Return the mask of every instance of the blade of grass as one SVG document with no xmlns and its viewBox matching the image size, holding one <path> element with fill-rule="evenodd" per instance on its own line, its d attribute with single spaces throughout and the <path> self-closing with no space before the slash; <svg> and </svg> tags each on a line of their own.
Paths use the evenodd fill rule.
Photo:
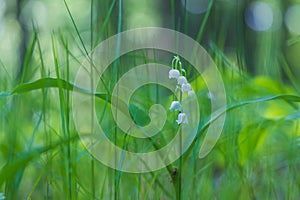
<svg viewBox="0 0 300 200">
<path fill-rule="evenodd" d="M 105 20 L 104 18 L 103 23 L 97 35 L 99 36 L 97 38 L 95 44 L 98 44 L 100 42 L 102 35 L 103 37 L 103 33 L 105 29 L 106 28 L 107 28 L 108 23 L 110 19 L 113 9 L 114 8 L 116 4 L 116 0 L 113 0 L 113 1 L 110 6 L 107 14 L 105 17 Z"/>
<path fill-rule="evenodd" d="M 207 11 L 206 12 L 203 20 L 199 29 L 196 39 L 196 41 L 200 43 L 200 41 L 201 41 L 204 30 L 208 21 L 208 19 L 210 15 L 214 1 L 215 0 L 210 0 Z"/>
<path fill-rule="evenodd" d="M 23 83 L 25 80 L 25 76 L 26 78 L 28 68 L 31 60 L 33 56 L 34 48 L 35 50 L 36 40 L 36 33 L 34 33 L 29 44 L 29 46 L 27 50 L 26 51 L 23 64 L 22 69 L 20 76 L 20 82 L 18 83 Z"/>
<path fill-rule="evenodd" d="M 52 142 L 51 135 L 47 128 L 47 119 L 46 115 L 47 95 L 48 93 L 47 88 L 42 88 L 42 109 L 43 127 L 44 133 L 46 137 L 45 138 L 45 145 L 51 145 L 51 140 Z M 42 50 L 39 38 L 38 31 L 36 27 L 37 26 L 33 26 L 37 39 L 37 43 L 38 49 L 41 65 L 41 71 L 40 69 L 41 76 L 42 78 L 46 76 L 46 73 L 44 60 L 42 52 Z M 46 193 L 45 195 L 47 199 L 51 199 L 49 191 L 52 183 L 52 179 L 47 173 L 46 178 Z M 52 159 L 52 154 L 51 152 L 47 152 L 46 157 L 46 162 L 48 163 L 46 166 L 46 171 L 51 171 L 52 167 L 52 162 L 51 157 Z"/>
<path fill-rule="evenodd" d="M 279 62 L 281 63 L 281 66 L 287 76 L 291 82 L 298 93 L 300 93 L 300 89 L 299 85 L 298 81 L 299 82 L 293 73 L 284 56 L 284 55 L 281 54 L 279 58 Z"/>
<path fill-rule="evenodd" d="M 10 96 L 13 95 L 25 93 L 36 90 L 40 89 L 51 88 L 58 88 L 60 84 L 63 89 L 71 91 L 75 91 L 79 92 L 83 94 L 95 95 L 96 97 L 101 98 L 105 100 L 107 97 L 107 93 L 99 92 L 92 92 L 83 88 L 81 88 L 73 84 L 62 79 L 52 78 L 42 78 L 35 81 L 22 84 L 19 85 L 10 92 L 0 92 L 0 97 L 5 98 Z"/>
<path fill-rule="evenodd" d="M 223 108 L 220 109 L 213 113 L 209 119 L 204 124 L 200 125 L 200 129 L 193 143 L 199 138 L 200 134 L 204 132 L 209 126 L 210 124 L 214 122 L 225 113 L 237 108 L 250 104 L 258 103 L 263 102 L 274 100 L 278 100 L 279 99 L 284 100 L 288 102 L 300 102 L 300 96 L 294 95 L 283 94 L 281 95 L 272 95 L 260 98 L 248 100 L 237 102 L 232 103 Z M 206 141 L 210 139 L 209 137 L 211 136 L 205 136 L 204 140 L 200 149 L 199 156 L 201 158 L 205 157 L 211 150 L 212 149 L 214 145 L 209 142 Z M 193 146 L 195 145 L 190 145 Z"/>
<path fill-rule="evenodd" d="M 91 2 L 90 11 L 91 9 L 90 22 L 90 33 L 91 31 L 90 40 L 90 47 L 91 47 L 90 51 L 94 50 L 93 49 L 93 40 L 94 34 L 93 36 L 94 31 L 93 24 L 93 20 L 94 14 L 93 10 L 94 5 L 94 1 L 92 0 Z M 91 160 L 91 176 L 92 192 L 92 196 L 94 200 L 96 197 L 95 178 L 95 162 L 93 157 Z M 91 105 L 90 110 L 91 108 L 91 113 L 93 113 L 95 100 L 93 96 L 91 96 Z M 94 124 L 94 115 L 92 115 L 91 118 L 91 125 L 90 123 L 92 133 L 95 131 L 93 130 Z M 92 77 L 90 80 L 91 90 L 94 91 L 94 83 L 93 76 L 90 77 Z M 90 61 L 90 74 L 93 75 L 93 65 Z M 91 60 L 93 60 L 93 57 L 91 57 Z M 92 139 L 92 143 L 94 142 Z M 91 56 L 93 56 L 92 54 Z"/>
<path fill-rule="evenodd" d="M 249 78 L 245 73 L 241 73 L 244 72 L 239 68 L 225 55 L 223 51 L 218 48 L 216 44 L 212 41 L 211 42 L 210 40 L 209 45 L 215 55 L 219 58 L 221 62 L 233 72 L 234 72 L 240 75 L 245 81 L 248 80 L 249 80 Z"/>
<path fill-rule="evenodd" d="M 67 197 L 68 199 L 72 199 L 72 190 L 71 192 L 72 186 L 70 180 L 71 174 L 70 169 L 71 171 L 70 164 L 71 160 L 70 159 L 70 148 L 69 135 L 67 125 L 67 117 L 69 113 L 67 113 L 67 108 L 64 91 L 61 82 L 59 82 L 58 85 L 59 98 L 60 106 L 60 113 L 61 123 L 63 138 L 68 140 L 67 147 L 66 151 L 64 146 L 63 151 L 66 155 L 67 159 L 65 159 L 66 177 L 68 177 L 68 186 L 65 190 L 69 191 L 68 192 Z M 53 35 L 52 36 L 52 41 L 53 57 L 55 65 L 56 74 L 58 79 L 61 79 L 59 61 L 56 43 L 56 41 Z"/>
<path fill-rule="evenodd" d="M 74 168 L 73 170 L 72 148 L 70 138 L 71 138 L 70 127 L 70 90 L 67 90 L 66 93 L 66 127 L 68 142 L 67 150 L 68 170 L 68 187 L 69 197 L 70 199 L 74 199 L 74 196 L 76 196 L 72 194 L 76 192 L 75 188 L 76 182 L 73 183 L 73 174 Z M 69 56 L 69 52 L 68 41 L 66 41 L 65 51 L 66 57 L 66 79 L 68 83 L 70 80 L 70 73 Z"/>
<path fill-rule="evenodd" d="M 38 177 L 34 183 L 34 184 L 31 189 L 29 193 L 30 194 L 28 194 L 26 199 L 29 200 L 30 200 L 33 198 L 31 197 L 33 193 L 36 189 L 41 180 L 42 176 L 45 174 L 46 170 L 43 170 Z"/>
<path fill-rule="evenodd" d="M 72 14 L 66 1 L 67 0 L 64 0 L 64 3 L 67 10 L 69 16 L 75 29 L 77 36 L 78 36 L 83 48 L 86 55 L 87 56 L 89 56 L 87 49 L 80 34 L 79 30 L 76 24 Z"/>
<path fill-rule="evenodd" d="M 12 82 L 12 78 L 7 70 L 7 69 L 1 59 L 0 60 L 0 64 L 4 70 L 7 78 L 8 78 L 8 81 L 6 82 L 11 83 Z"/>
<path fill-rule="evenodd" d="M 67 144 L 68 140 L 61 140 L 57 142 L 53 142 L 51 145 L 42 147 L 36 147 L 29 151 L 24 152 L 20 155 L 18 159 L 17 159 L 13 162 L 5 164 L 0 170 L 0 187 L 6 180 L 11 180 L 20 169 L 25 169 L 25 168 L 30 162 L 39 157 L 43 154 L 47 152 L 55 149 L 59 147 L 63 146 Z M 73 140 L 78 139 L 78 136 L 75 136 L 70 139 Z"/>
<path fill-rule="evenodd" d="M 66 49 L 67 49 L 66 44 L 67 46 L 66 41 L 62 33 L 60 31 L 59 34 L 59 40 L 61 45 Z M 74 55 L 73 52 L 72 53 L 68 47 L 68 55 L 72 57 L 72 59 L 76 61 L 77 63 L 77 64 L 81 65 L 82 64 L 78 57 L 79 56 Z M 78 49 L 80 49 L 80 52 L 83 54 L 81 55 L 85 55 L 84 52 L 84 50 L 83 52 L 79 46 L 78 45 Z M 75 41 L 75 38 L 74 39 Z"/>
<path fill-rule="evenodd" d="M 114 62 L 114 63 L 112 71 L 113 74 L 112 81 L 114 84 L 118 82 L 117 81 L 119 77 L 119 71 L 118 67 L 120 63 L 118 58 L 116 62 Z M 120 33 L 122 29 L 122 7 L 123 0 L 119 0 L 118 20 L 117 34 L 118 33 Z M 118 175 L 119 172 L 115 169 L 114 172 L 114 199 L 117 200 L 118 198 Z M 116 49 L 116 55 L 119 55 L 120 49 L 120 37 L 117 38 Z M 117 126 L 114 131 L 114 145 L 117 145 Z M 116 167 L 119 161 L 117 161 L 117 151 L 115 149 L 114 157 L 115 161 L 115 165 Z M 117 110 L 119 109 L 116 109 L 116 114 L 115 112 L 116 119 L 115 119 L 117 122 L 118 115 Z M 119 88 L 117 88 L 117 96 L 119 93 Z M 119 104 L 118 100 L 117 103 L 116 107 L 118 108 L 118 102 Z M 125 144 L 125 141 L 124 142 Z"/>
</svg>

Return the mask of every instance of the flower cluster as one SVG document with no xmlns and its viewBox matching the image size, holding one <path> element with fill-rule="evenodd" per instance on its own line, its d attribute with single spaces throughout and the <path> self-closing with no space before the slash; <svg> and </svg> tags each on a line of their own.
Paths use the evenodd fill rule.
<svg viewBox="0 0 300 200">
<path fill-rule="evenodd" d="M 186 78 L 186 71 L 182 68 L 182 64 L 179 57 L 175 55 L 172 61 L 172 68 L 169 72 L 169 78 L 172 79 L 172 78 L 177 80 L 176 90 L 177 89 L 179 89 L 181 93 L 187 92 L 188 95 L 190 95 L 194 93 L 191 86 L 188 82 Z M 187 117 L 185 113 L 183 113 L 182 106 L 180 101 L 174 101 L 171 103 L 170 110 L 173 111 L 179 111 L 178 119 L 175 121 L 179 124 L 184 123 L 188 123 L 188 121 Z"/>
</svg>

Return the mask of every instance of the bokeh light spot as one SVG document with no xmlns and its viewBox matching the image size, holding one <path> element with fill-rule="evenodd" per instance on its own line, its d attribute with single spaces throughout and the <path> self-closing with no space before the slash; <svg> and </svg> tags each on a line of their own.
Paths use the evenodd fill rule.
<svg viewBox="0 0 300 200">
<path fill-rule="evenodd" d="M 274 16 L 271 6 L 264 2 L 255 1 L 257 2 L 252 2 L 247 8 L 245 14 L 245 21 L 248 27 L 254 30 L 255 31 L 266 31 L 270 29 L 273 23 L 274 17 Z"/>
<path fill-rule="evenodd" d="M 193 14 L 199 14 L 203 13 L 207 11 L 210 0 L 181 0 L 182 6 L 187 9 L 187 11 Z"/>
<path fill-rule="evenodd" d="M 0 0 L 0 18 L 4 15 L 6 8 L 6 2 L 4 0 Z"/>
<path fill-rule="evenodd" d="M 47 18 L 48 12 L 47 14 L 47 10 L 43 2 L 35 0 L 32 0 L 27 2 L 22 11 L 21 18 L 22 23 L 24 23 L 30 30 L 32 27 L 32 22 L 40 28 L 46 25 Z"/>
<path fill-rule="evenodd" d="M 296 5 L 294 5 L 289 7 L 286 12 L 285 17 L 285 23 L 287 27 L 289 30 L 290 31 L 295 34 L 300 35 L 300 25 L 299 21 L 300 17 L 300 4 Z"/>
</svg>

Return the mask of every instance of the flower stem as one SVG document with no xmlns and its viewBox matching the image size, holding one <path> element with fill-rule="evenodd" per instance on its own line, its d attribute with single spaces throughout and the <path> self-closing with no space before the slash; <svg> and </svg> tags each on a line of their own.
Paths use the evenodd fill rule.
<svg viewBox="0 0 300 200">
<path fill-rule="evenodd" d="M 182 181 L 182 149 L 182 128 L 180 125 L 179 130 L 180 137 L 179 144 L 179 151 L 180 155 L 178 163 L 177 173 L 177 177 L 175 177 L 173 181 L 174 181 L 174 185 L 176 193 L 176 198 L 177 200 L 181 200 Z M 182 91 L 180 91 L 180 97 L 179 101 L 181 105 L 182 102 Z"/>
</svg>

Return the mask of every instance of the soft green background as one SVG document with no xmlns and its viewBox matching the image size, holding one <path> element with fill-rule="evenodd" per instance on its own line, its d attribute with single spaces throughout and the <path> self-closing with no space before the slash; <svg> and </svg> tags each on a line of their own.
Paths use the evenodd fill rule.
<svg viewBox="0 0 300 200">
<path fill-rule="evenodd" d="M 300 1 L 294 0 L 262 1 L 269 5 L 273 14 L 273 24 L 270 29 L 263 31 L 256 31 L 248 27 L 245 12 L 252 1 L 234 0 L 221 0 L 209 1 L 209 7 L 203 14 L 191 14 L 181 0 L 110 0 L 47 0 L 0 0 L 0 193 L 4 193 L 7 199 L 220 199 L 298 199 L 300 195 L 299 156 L 300 145 L 299 108 L 300 55 L 300 35 L 287 26 L 286 14 L 290 6 L 299 5 Z M 214 121 L 210 116 L 217 113 L 210 113 L 210 100 L 207 89 L 202 79 L 186 61 L 182 61 L 187 73 L 187 77 L 195 90 L 201 107 L 201 117 L 197 139 L 186 153 L 176 162 L 162 170 L 144 174 L 133 174 L 123 173 L 106 167 L 92 157 L 80 142 L 72 118 L 71 93 L 76 72 L 87 54 L 100 42 L 121 31 L 144 26 L 156 26 L 170 28 L 186 34 L 198 41 L 210 54 L 222 74 L 227 94 L 227 118 L 221 138 L 211 153 L 203 159 L 198 158 L 199 149 L 208 125 Z M 151 50 L 141 50 L 123 56 L 110 66 L 102 79 L 109 88 L 104 88 L 100 83 L 98 90 L 105 93 L 95 102 L 99 107 L 97 114 L 111 140 L 121 147 L 133 151 L 145 151 L 154 150 L 166 144 L 178 128 L 175 122 L 176 114 L 169 112 L 166 125 L 160 134 L 148 140 L 135 140 L 120 132 L 111 118 L 109 101 L 104 94 L 110 92 L 120 76 L 133 67 L 150 61 L 170 65 L 174 54 Z M 130 108 L 133 119 L 140 125 L 146 124 L 149 119 L 147 113 L 150 106 L 154 103 L 160 103 L 168 110 L 170 103 L 174 98 L 170 91 L 154 85 L 149 85 L 137 90 L 132 99 Z M 298 13 L 294 14 L 291 22 L 297 29 Z M 150 59 L 148 55 L 156 55 L 155 60 Z"/>
</svg>

